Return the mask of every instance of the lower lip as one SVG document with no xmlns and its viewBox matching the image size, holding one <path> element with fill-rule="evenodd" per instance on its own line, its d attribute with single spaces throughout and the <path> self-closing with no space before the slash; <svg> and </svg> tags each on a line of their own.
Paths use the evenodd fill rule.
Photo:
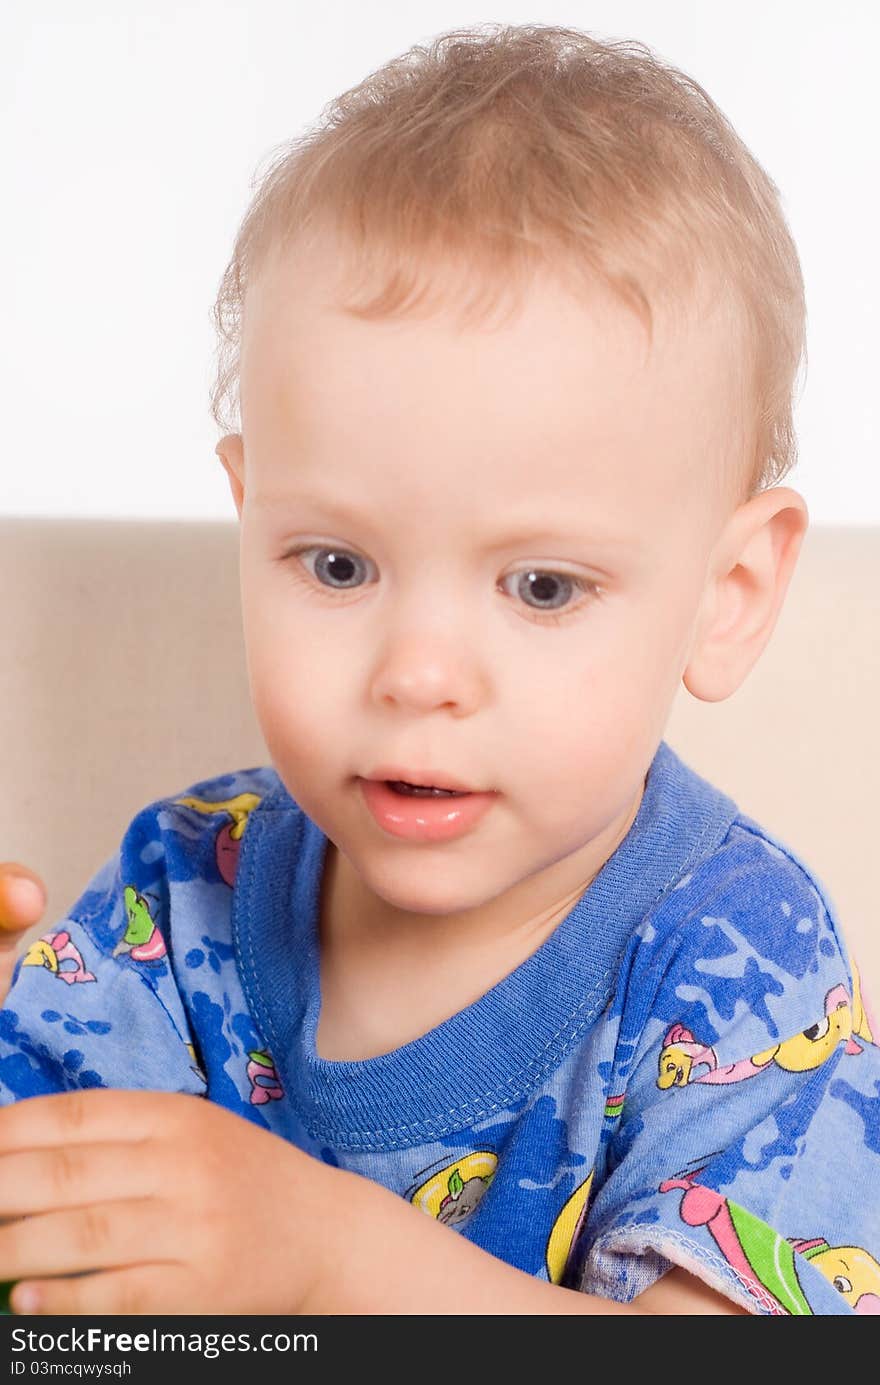
<svg viewBox="0 0 880 1385">
<path fill-rule="evenodd" d="M 394 792 L 384 782 L 359 779 L 367 806 L 380 827 L 398 838 L 424 842 L 443 842 L 465 835 L 488 812 L 498 795 L 493 792 L 471 793 L 457 797 L 408 796 Z"/>
</svg>

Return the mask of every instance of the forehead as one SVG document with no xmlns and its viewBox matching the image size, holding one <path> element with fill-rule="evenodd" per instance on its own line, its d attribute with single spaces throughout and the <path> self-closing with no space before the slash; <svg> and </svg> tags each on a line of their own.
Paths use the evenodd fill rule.
<svg viewBox="0 0 880 1385">
<path fill-rule="evenodd" d="M 453 306 L 460 303 L 461 276 L 447 266 L 436 268 L 436 305 L 428 312 L 365 321 L 345 310 L 346 264 L 338 246 L 331 242 L 270 260 L 247 292 L 243 323 L 241 366 L 242 423 L 251 482 L 274 492 L 312 476 L 369 494 L 394 481 L 399 492 L 455 490 L 480 503 L 527 507 L 532 495 L 554 496 L 561 506 L 589 503 L 609 526 L 639 531 L 651 516 L 709 490 L 733 439 L 731 389 L 733 370 L 729 316 L 723 305 L 697 313 L 655 316 L 651 341 L 641 319 L 601 282 L 578 293 L 550 271 L 535 276 L 513 310 L 464 329 Z"/>
</svg>

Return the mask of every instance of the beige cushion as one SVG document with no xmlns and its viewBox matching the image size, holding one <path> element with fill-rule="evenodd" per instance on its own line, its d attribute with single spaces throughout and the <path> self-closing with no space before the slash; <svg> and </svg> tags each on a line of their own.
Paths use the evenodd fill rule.
<svg viewBox="0 0 880 1385">
<path fill-rule="evenodd" d="M 225 771 L 270 763 L 250 705 L 240 623 L 236 523 L 221 523 L 0 519 L 0 573 L 4 593 L 0 690 L 4 712 L 4 787 L 0 797 L 0 860 L 18 860 L 41 872 L 50 890 L 46 924 L 59 920 L 101 864 L 113 853 L 128 822 L 145 804 Z M 874 854 L 878 849 L 878 708 L 880 704 L 880 640 L 878 636 L 880 528 L 818 528 L 808 531 L 776 632 L 741 690 L 724 703 L 700 703 L 681 687 L 664 737 L 690 766 L 733 797 L 741 808 L 794 850 L 826 889 L 873 997 L 880 997 L 880 888 Z"/>
</svg>

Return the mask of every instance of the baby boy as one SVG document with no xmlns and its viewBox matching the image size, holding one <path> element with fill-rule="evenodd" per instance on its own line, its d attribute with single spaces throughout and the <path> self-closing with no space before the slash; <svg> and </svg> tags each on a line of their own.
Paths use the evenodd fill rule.
<svg viewBox="0 0 880 1385">
<path fill-rule="evenodd" d="M 639 45 L 604 43 L 572 29 L 493 26 L 448 35 L 391 63 L 333 104 L 325 122 L 276 159 L 242 225 L 215 311 L 224 344 L 213 406 L 225 434 L 218 446 L 240 520 L 242 606 L 251 698 L 273 763 L 193 784 L 144 809 L 76 905 L 21 958 L 0 1022 L 0 1268 L 15 1312 L 538 1313 L 859 1313 L 880 1311 L 880 1217 L 877 1200 L 880 1052 L 833 909 L 804 862 L 674 754 L 662 735 L 680 682 L 701 701 L 723 701 L 741 686 L 772 635 L 809 519 L 802 497 L 779 483 L 796 461 L 790 407 L 805 336 L 802 276 L 775 188 L 704 91 Z"/>
</svg>

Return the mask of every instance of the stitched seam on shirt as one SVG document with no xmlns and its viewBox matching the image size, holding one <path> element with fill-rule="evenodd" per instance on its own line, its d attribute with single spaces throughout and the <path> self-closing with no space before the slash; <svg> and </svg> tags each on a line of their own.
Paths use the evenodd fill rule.
<svg viewBox="0 0 880 1385">
<path fill-rule="evenodd" d="M 591 992 L 548 1040 L 539 1054 L 508 1079 L 483 1096 L 443 1112 L 447 1121 L 441 1122 L 440 1118 L 426 1118 L 416 1122 L 369 1131 L 340 1130 L 330 1123 L 310 1122 L 301 1110 L 308 1133 L 315 1138 L 330 1138 L 352 1150 L 374 1148 L 377 1141 L 383 1149 L 392 1141 L 408 1142 L 424 1133 L 432 1137 L 444 1136 L 497 1112 L 529 1093 L 538 1081 L 565 1058 L 573 1045 L 603 1007 L 606 981 L 614 968 L 608 968 Z M 568 1038 L 568 1048 L 548 1059 L 544 1056 L 571 1024 L 580 1018 L 581 1024 Z M 591 1007 L 586 1016 L 581 1013 L 589 1003 Z M 509 1090 L 512 1083 L 520 1083 L 513 1090 Z M 600 987 L 598 999 L 595 993 Z"/>
<path fill-rule="evenodd" d="M 235 910 L 233 910 L 233 943 L 244 944 L 249 974 L 247 985 L 244 977 L 241 978 L 243 990 L 250 1003 L 251 991 L 260 1000 L 257 1017 L 261 1024 L 264 1017 L 270 1040 L 270 1055 L 277 1068 L 281 1048 L 280 1039 L 275 1027 L 270 1009 L 265 1004 L 261 989 L 257 980 L 257 973 L 252 938 L 248 932 L 243 941 L 237 928 Z M 246 868 L 247 872 L 246 886 L 249 893 L 252 885 L 255 855 L 255 851 L 249 855 Z M 274 812 L 279 810 L 269 809 Z"/>
<path fill-rule="evenodd" d="M 693 846 L 691 851 L 685 860 L 670 877 L 660 891 L 658 897 L 664 893 L 672 883 L 696 863 L 699 851 L 711 827 L 717 825 L 709 819 L 704 825 L 699 837 Z"/>
<path fill-rule="evenodd" d="M 620 1252 L 638 1253 L 650 1243 L 650 1248 L 662 1254 L 662 1241 L 671 1242 L 688 1251 L 691 1256 L 716 1270 L 724 1281 L 736 1281 L 749 1293 L 749 1299 L 760 1304 L 769 1315 L 779 1316 L 779 1303 L 759 1281 L 743 1273 L 721 1256 L 704 1247 L 698 1245 L 673 1228 L 661 1228 L 660 1236 L 652 1235 L 651 1227 L 639 1228 L 639 1242 L 623 1233 L 609 1232 L 595 1242 L 591 1248 L 587 1265 L 595 1252 L 609 1247 Z M 748 1307 L 753 1305 L 749 1302 L 742 1305 Z"/>
</svg>

